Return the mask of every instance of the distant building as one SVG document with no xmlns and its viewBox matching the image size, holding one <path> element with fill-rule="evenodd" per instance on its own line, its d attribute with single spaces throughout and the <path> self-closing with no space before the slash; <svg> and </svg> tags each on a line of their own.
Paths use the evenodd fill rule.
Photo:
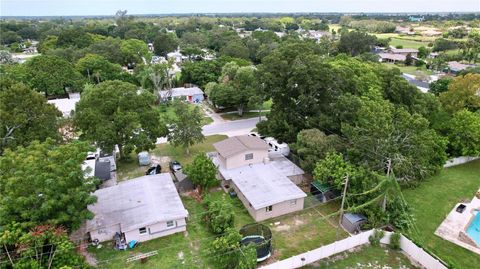
<svg viewBox="0 0 480 269">
<path fill-rule="evenodd" d="M 80 100 L 80 94 L 78 93 L 69 93 L 69 98 L 64 98 L 48 100 L 47 102 L 54 105 L 58 110 L 62 113 L 63 117 L 67 118 L 71 116 L 73 111 L 75 110 L 76 103 Z"/>
<path fill-rule="evenodd" d="M 414 22 L 420 22 L 424 21 L 424 17 L 420 17 L 410 16 L 409 19 L 409 21 Z"/>
<path fill-rule="evenodd" d="M 381 62 L 392 63 L 405 62 L 406 58 L 406 56 L 401 54 L 387 53 L 378 53 L 380 63 Z"/>
<path fill-rule="evenodd" d="M 204 99 L 204 94 L 202 90 L 200 88 L 196 87 L 191 87 L 187 88 L 183 87 L 178 87 L 180 88 L 174 88 L 169 91 L 162 91 L 161 90 L 160 95 L 165 97 L 169 99 L 182 99 L 191 103 L 199 103 L 203 101 Z"/>
<path fill-rule="evenodd" d="M 409 54 L 413 57 L 417 57 L 419 51 L 417 50 L 419 49 L 414 49 L 404 48 L 400 49 L 394 48 L 390 48 L 387 52 L 394 54 L 407 56 Z"/>
<path fill-rule="evenodd" d="M 456 74 L 468 68 L 472 68 L 476 67 L 476 65 L 470 64 L 466 64 L 460 63 L 456 61 L 451 61 L 447 63 L 447 66 L 444 71 L 447 73 Z"/>
<path fill-rule="evenodd" d="M 97 202 L 87 207 L 94 215 L 93 219 L 87 220 L 86 231 L 91 240 L 99 242 L 111 241 L 117 233 L 126 243 L 134 240 L 138 242 L 146 241 L 179 232 L 186 231 L 186 220 L 188 213 L 182 202 L 169 173 L 163 173 L 154 175 L 144 176 L 122 182 L 117 185 L 95 191 L 93 195 L 97 197 Z"/>
</svg>

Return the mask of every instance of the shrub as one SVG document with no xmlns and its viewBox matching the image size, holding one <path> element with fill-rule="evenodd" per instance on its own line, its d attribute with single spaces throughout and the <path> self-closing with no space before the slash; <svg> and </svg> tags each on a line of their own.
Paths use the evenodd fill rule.
<svg viewBox="0 0 480 269">
<path fill-rule="evenodd" d="M 390 239 L 389 245 L 392 249 L 399 250 L 400 248 L 400 242 L 401 234 L 396 232 L 391 234 Z"/>
<path fill-rule="evenodd" d="M 233 228 L 234 224 L 234 217 L 235 217 L 234 213 L 233 208 L 230 202 L 226 200 L 224 194 L 221 199 L 212 201 L 211 199 L 207 198 L 205 203 L 208 209 L 206 216 L 206 220 L 211 231 L 216 234 L 221 234 L 225 232 L 229 228 Z"/>
<path fill-rule="evenodd" d="M 373 233 L 369 238 L 369 241 L 372 246 L 378 246 L 380 245 L 380 241 L 384 236 L 384 231 L 382 230 L 375 229 Z"/>
</svg>

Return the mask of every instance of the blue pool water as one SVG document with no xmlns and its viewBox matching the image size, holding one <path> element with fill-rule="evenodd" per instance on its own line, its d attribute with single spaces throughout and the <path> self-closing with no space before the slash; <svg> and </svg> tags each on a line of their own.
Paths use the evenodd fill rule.
<svg viewBox="0 0 480 269">
<path fill-rule="evenodd" d="M 476 216 L 474 218 L 468 227 L 466 231 L 467 234 L 476 242 L 479 247 L 480 245 L 480 212 L 477 212 Z"/>
</svg>

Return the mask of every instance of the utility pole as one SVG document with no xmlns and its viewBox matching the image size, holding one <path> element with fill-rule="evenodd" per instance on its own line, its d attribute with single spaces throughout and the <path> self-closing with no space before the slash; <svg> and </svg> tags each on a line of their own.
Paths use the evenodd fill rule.
<svg viewBox="0 0 480 269">
<path fill-rule="evenodd" d="M 343 217 L 344 205 L 346 194 L 347 189 L 349 180 L 349 177 L 347 173 L 345 177 L 344 176 L 345 182 L 344 188 L 343 192 L 340 212 L 339 221 L 339 226 L 337 230 L 336 237 L 338 241 L 339 234 L 339 230 L 341 226 L 342 218 Z"/>
<path fill-rule="evenodd" d="M 391 162 L 391 159 L 389 158 L 387 161 L 387 180 L 390 180 Z M 383 201 L 382 206 L 382 208 L 385 213 L 386 209 L 386 206 L 387 192 L 386 194 L 385 192 Z"/>
</svg>

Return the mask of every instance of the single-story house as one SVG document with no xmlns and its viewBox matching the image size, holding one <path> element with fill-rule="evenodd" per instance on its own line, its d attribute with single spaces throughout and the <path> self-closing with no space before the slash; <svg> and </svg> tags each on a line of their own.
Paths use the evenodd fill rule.
<svg viewBox="0 0 480 269">
<path fill-rule="evenodd" d="M 409 54 L 413 57 L 417 57 L 419 51 L 416 49 L 411 49 L 407 48 L 403 49 L 391 48 L 387 51 L 390 53 L 394 54 L 407 56 Z"/>
<path fill-rule="evenodd" d="M 204 94 L 202 90 L 200 88 L 196 87 L 190 87 L 186 88 L 184 87 L 180 87 L 178 88 L 174 88 L 169 91 L 162 91 L 161 90 L 160 95 L 165 97 L 169 99 L 175 99 L 179 98 L 189 102 L 192 103 L 199 103 L 203 101 L 204 99 Z"/>
<path fill-rule="evenodd" d="M 451 61 L 447 63 L 447 66 L 444 71 L 448 73 L 457 74 L 462 71 L 468 68 L 472 68 L 476 67 L 476 65 L 470 64 L 466 64 L 460 63 L 456 61 Z"/>
<path fill-rule="evenodd" d="M 381 62 L 394 63 L 401 62 L 405 62 L 406 58 L 406 56 L 401 54 L 387 53 L 378 53 L 380 63 Z"/>
<path fill-rule="evenodd" d="M 78 93 L 69 93 L 69 98 L 65 98 L 48 100 L 47 102 L 54 105 L 62 114 L 64 118 L 70 117 L 75 108 L 76 103 L 80 100 L 80 94 Z"/>
<path fill-rule="evenodd" d="M 343 214 L 341 223 L 344 229 L 353 234 L 357 233 L 361 231 L 361 225 L 367 221 L 366 217 L 360 214 L 348 213 L 344 213 L 346 214 Z"/>
<path fill-rule="evenodd" d="M 293 212 L 302 210 L 304 206 L 304 199 L 307 195 L 289 178 L 305 174 L 303 170 L 299 168 L 283 156 L 277 154 L 278 160 L 269 158 L 268 145 L 258 137 L 252 136 L 237 136 L 215 143 L 216 154 L 211 154 L 213 161 L 218 167 L 220 176 L 224 179 L 223 185 L 233 188 L 251 216 L 257 221 L 261 221 Z"/>
<path fill-rule="evenodd" d="M 89 236 L 92 241 L 102 242 L 112 240 L 117 232 L 128 242 L 134 240 L 138 242 L 146 241 L 179 232 L 186 231 L 186 220 L 188 213 L 184 207 L 169 172 L 160 174 L 144 176 L 119 183 L 118 185 L 98 190 L 93 193 L 97 198 L 97 202 L 87 208 L 96 216 L 91 220 L 87 220 L 86 230 Z"/>
</svg>

